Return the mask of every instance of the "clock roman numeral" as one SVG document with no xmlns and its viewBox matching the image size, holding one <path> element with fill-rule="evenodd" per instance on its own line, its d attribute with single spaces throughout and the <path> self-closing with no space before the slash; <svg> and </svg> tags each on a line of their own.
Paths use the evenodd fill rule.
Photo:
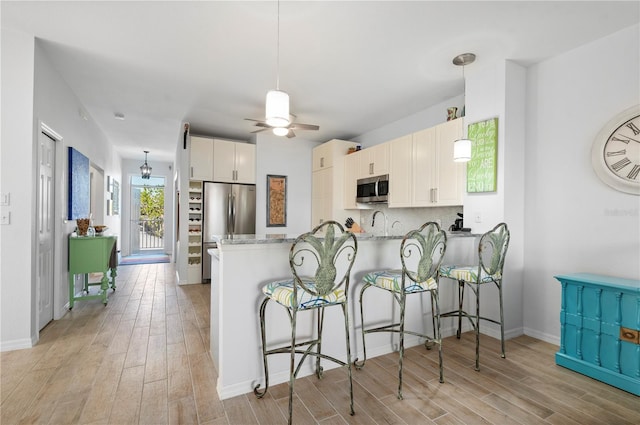
<svg viewBox="0 0 640 425">
<path fill-rule="evenodd" d="M 616 141 L 623 142 L 621 143 L 629 144 L 630 140 L 628 138 L 626 139 L 621 139 L 615 136 L 614 135 L 611 139 L 611 140 Z"/>
<path fill-rule="evenodd" d="M 607 157 L 623 155 L 626 154 L 626 149 L 624 149 L 619 151 L 607 152 L 606 155 Z"/>
<path fill-rule="evenodd" d="M 634 135 L 636 135 L 640 134 L 640 129 L 632 122 L 631 122 L 626 125 L 626 126 L 633 131 Z"/>
<path fill-rule="evenodd" d="M 631 161 L 626 157 L 621 160 L 611 165 L 611 169 L 612 169 L 617 172 L 628 165 L 631 164 Z"/>
<path fill-rule="evenodd" d="M 640 165 L 636 165 L 638 164 L 634 165 L 632 169 L 627 176 L 627 178 L 636 180 L 637 178 L 640 173 Z"/>
</svg>

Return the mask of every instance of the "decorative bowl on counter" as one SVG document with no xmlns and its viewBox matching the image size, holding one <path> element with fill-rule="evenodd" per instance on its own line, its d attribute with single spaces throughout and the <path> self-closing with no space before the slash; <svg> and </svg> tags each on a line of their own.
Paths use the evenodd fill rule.
<svg viewBox="0 0 640 425">
<path fill-rule="evenodd" d="M 99 235 L 103 233 L 108 227 L 109 226 L 103 225 L 98 225 L 94 226 L 94 227 L 96 235 Z"/>
</svg>

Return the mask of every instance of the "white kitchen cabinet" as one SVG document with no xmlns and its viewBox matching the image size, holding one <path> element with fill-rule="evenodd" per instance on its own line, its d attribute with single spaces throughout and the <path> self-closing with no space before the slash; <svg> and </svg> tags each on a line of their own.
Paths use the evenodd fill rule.
<svg viewBox="0 0 640 425">
<path fill-rule="evenodd" d="M 357 183 L 359 167 L 359 152 L 354 152 L 356 153 L 349 154 L 343 158 L 344 179 L 343 200 L 342 204 L 344 209 L 358 209 L 358 206 L 356 202 L 357 190 Z"/>
<path fill-rule="evenodd" d="M 461 135 L 462 128 L 459 121 L 453 120 L 413 134 L 413 153 L 412 206 L 449 206 L 462 205 L 465 173 L 464 163 L 453 162 L 453 144 Z"/>
<path fill-rule="evenodd" d="M 348 215 L 343 205 L 345 173 L 344 158 L 350 148 L 355 148 L 359 143 L 335 139 L 313 148 L 312 159 L 313 159 L 312 190 L 312 228 L 328 220 L 336 220 L 343 225 Z"/>
<path fill-rule="evenodd" d="M 389 173 L 389 148 L 390 144 L 387 142 L 364 149 L 356 153 L 359 158 L 359 167 L 358 178 L 363 178 L 384 175 Z"/>
<path fill-rule="evenodd" d="M 191 136 L 190 155 L 190 174 L 189 178 L 193 180 L 198 180 L 209 181 L 213 180 L 213 161 L 214 155 L 212 138 L 201 137 L 195 136 Z"/>
<path fill-rule="evenodd" d="M 256 179 L 255 174 L 256 163 L 255 154 L 255 145 L 218 139 L 213 139 L 213 181 L 220 182 L 236 183 L 255 184 Z"/>
<path fill-rule="evenodd" d="M 437 206 L 449 206 L 462 205 L 466 181 L 466 163 L 453 162 L 453 152 L 454 142 L 463 136 L 463 127 L 459 121 L 463 118 L 457 118 L 459 119 L 446 122 L 436 127 L 436 153 L 435 187 L 436 189 L 435 198 Z"/>
<path fill-rule="evenodd" d="M 460 136 L 462 128 L 459 121 L 451 121 L 390 141 L 390 156 L 389 177 L 390 181 L 389 202 L 389 207 L 425 207 L 462 205 L 465 180 L 464 164 L 453 162 L 453 144 Z"/>
<path fill-rule="evenodd" d="M 313 149 L 312 156 L 313 163 L 312 166 L 312 171 L 318 171 L 324 169 L 333 167 L 333 157 L 336 144 L 331 141 L 322 144 Z"/>
<path fill-rule="evenodd" d="M 409 207 L 413 206 L 412 201 L 413 175 L 413 135 L 410 134 L 391 141 L 389 147 L 389 198 L 388 205 L 390 208 L 397 207 Z"/>
</svg>

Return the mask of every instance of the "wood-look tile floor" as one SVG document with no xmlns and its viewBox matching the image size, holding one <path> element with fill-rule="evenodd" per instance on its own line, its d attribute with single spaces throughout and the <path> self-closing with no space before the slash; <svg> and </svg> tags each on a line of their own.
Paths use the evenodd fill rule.
<svg viewBox="0 0 640 425">
<path fill-rule="evenodd" d="M 209 285 L 176 286 L 173 264 L 152 264 L 119 267 L 118 290 L 111 294 L 106 307 L 96 300 L 80 302 L 62 319 L 51 323 L 42 331 L 39 343 L 34 348 L 1 353 L 1 424 L 286 424 L 288 389 L 286 383 L 271 387 L 265 398 L 259 400 L 251 393 L 220 402 L 215 389 L 217 373 L 208 352 L 210 298 Z M 481 343 L 481 372 L 473 370 L 474 346 L 472 334 L 464 334 L 461 340 L 451 337 L 444 340 L 445 384 L 438 383 L 436 350 L 428 351 L 421 346 L 406 350 L 403 400 L 397 400 L 397 353 L 369 359 L 364 369 L 354 372 L 355 416 L 348 416 L 347 372 L 343 369 L 327 370 L 323 380 L 308 376 L 295 381 L 294 423 L 301 424 L 630 424 L 640 424 L 640 398 L 555 365 L 556 346 L 525 336 L 507 341 L 507 359 L 499 357 L 499 341 L 483 336 Z"/>
</svg>

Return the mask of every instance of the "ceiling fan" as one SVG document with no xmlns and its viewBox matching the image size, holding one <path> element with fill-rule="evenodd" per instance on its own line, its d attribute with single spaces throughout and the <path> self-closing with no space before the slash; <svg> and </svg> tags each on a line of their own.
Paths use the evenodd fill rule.
<svg viewBox="0 0 640 425">
<path fill-rule="evenodd" d="M 274 135 L 282 136 L 286 135 L 289 139 L 290 138 L 296 137 L 294 130 L 320 130 L 318 125 L 298 123 L 294 122 L 296 115 L 290 114 L 289 124 L 282 126 L 276 126 L 268 124 L 266 121 L 247 118 L 244 120 L 255 122 L 255 126 L 260 128 L 251 133 L 256 133 L 261 132 L 267 130 L 273 130 Z"/>
</svg>

